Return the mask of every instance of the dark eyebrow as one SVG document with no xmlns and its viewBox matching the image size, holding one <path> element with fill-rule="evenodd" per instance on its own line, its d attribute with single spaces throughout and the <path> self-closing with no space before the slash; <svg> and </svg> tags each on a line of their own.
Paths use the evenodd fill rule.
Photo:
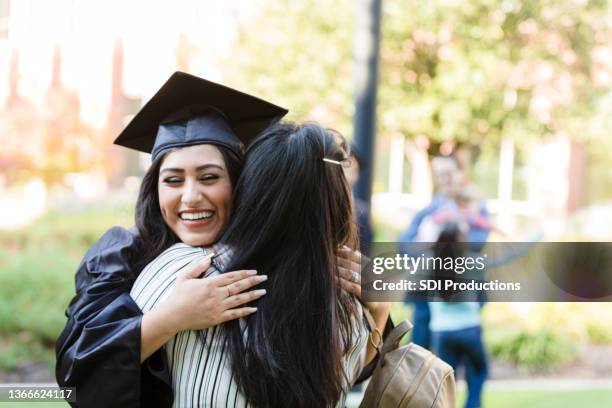
<svg viewBox="0 0 612 408">
<path fill-rule="evenodd" d="M 215 168 L 223 171 L 226 169 L 225 168 L 219 165 L 210 163 L 211 164 L 207 164 L 197 167 L 195 171 L 199 171 L 204 170 L 210 168 Z M 165 168 L 160 171 L 160 175 L 165 172 L 180 173 L 184 173 L 184 169 L 180 168 Z"/>
</svg>

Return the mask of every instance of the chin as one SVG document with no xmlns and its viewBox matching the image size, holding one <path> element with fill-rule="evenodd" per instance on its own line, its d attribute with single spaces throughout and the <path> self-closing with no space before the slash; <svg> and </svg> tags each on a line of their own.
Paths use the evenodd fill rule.
<svg viewBox="0 0 612 408">
<path fill-rule="evenodd" d="M 189 234 L 183 237 L 179 237 L 183 243 L 192 246 L 196 247 L 205 246 L 209 246 L 215 243 L 215 239 L 212 234 L 206 234 L 203 236 L 200 234 Z"/>
</svg>

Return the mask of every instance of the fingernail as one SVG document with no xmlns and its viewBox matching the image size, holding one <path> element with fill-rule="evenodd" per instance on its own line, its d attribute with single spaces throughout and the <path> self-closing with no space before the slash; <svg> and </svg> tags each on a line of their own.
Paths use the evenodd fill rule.
<svg viewBox="0 0 612 408">
<path fill-rule="evenodd" d="M 255 295 L 258 296 L 262 296 L 266 294 L 267 293 L 266 289 L 258 289 L 260 290 L 255 290 Z"/>
<path fill-rule="evenodd" d="M 266 275 L 261 275 L 257 277 L 262 281 L 262 282 L 267 280 L 268 278 L 268 276 Z"/>
<path fill-rule="evenodd" d="M 257 271 L 255 270 L 248 270 L 247 273 L 248 276 L 253 276 L 257 274 Z"/>
<path fill-rule="evenodd" d="M 251 307 L 249 308 L 252 313 L 257 311 L 257 307 Z"/>
</svg>

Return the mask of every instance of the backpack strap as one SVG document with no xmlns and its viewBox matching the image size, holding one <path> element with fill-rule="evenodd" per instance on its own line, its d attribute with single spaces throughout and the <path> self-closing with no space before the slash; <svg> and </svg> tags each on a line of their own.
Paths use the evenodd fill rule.
<svg viewBox="0 0 612 408">
<path fill-rule="evenodd" d="M 366 319 L 367 324 L 369 328 L 369 341 L 372 346 L 377 350 L 377 354 L 381 354 L 381 349 L 383 345 L 383 337 L 381 332 L 378 328 L 373 317 L 367 307 L 362 303 L 363 312 Z"/>
<path fill-rule="evenodd" d="M 381 362 L 387 352 L 388 352 L 398 348 L 401 340 L 412 328 L 413 326 L 408 320 L 404 320 L 390 332 L 386 339 L 385 339 L 381 349 L 379 350 L 381 358 Z"/>
</svg>

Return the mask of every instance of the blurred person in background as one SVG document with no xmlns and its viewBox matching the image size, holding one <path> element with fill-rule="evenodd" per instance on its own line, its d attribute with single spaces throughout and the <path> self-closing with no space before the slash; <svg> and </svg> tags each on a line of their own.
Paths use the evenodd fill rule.
<svg viewBox="0 0 612 408">
<path fill-rule="evenodd" d="M 439 357 L 451 365 L 457 374 L 459 367 L 463 367 L 468 389 L 468 393 L 465 408 L 481 407 L 482 390 L 488 374 L 488 364 L 482 336 L 481 310 L 485 303 L 486 291 L 463 291 L 441 290 L 436 293 L 428 292 L 428 299 L 433 300 L 427 303 L 430 313 L 429 328 L 431 335 L 431 348 Z M 422 220 L 419 238 L 426 238 L 433 243 L 432 254 L 437 259 L 473 258 L 478 257 L 482 250 L 474 248 L 474 244 L 466 241 L 475 222 L 479 222 L 478 227 L 483 230 L 495 229 L 488 220 L 474 212 L 474 208 L 469 206 L 477 203 L 477 196 L 463 185 L 456 204 L 453 200 Z M 504 248 L 504 252 L 492 258 L 489 251 L 485 269 L 469 268 L 450 270 L 445 269 L 428 271 L 428 275 L 436 280 L 444 282 L 451 280 L 465 282 L 473 280 L 479 282 L 485 281 L 485 271 L 505 265 L 525 255 L 541 237 L 541 232 L 535 232 L 528 240 Z"/>
<path fill-rule="evenodd" d="M 434 196 L 430 204 L 416 213 L 409 226 L 400 236 L 400 242 L 414 242 L 418 235 L 419 229 L 424 218 L 436 212 L 442 207 L 450 205 L 468 204 L 468 198 L 470 209 L 475 217 L 479 217 L 480 222 L 488 221 L 489 217 L 484 201 L 478 197 L 474 186 L 465 181 L 464 170 L 457 159 L 452 156 L 435 156 L 431 162 L 434 190 Z M 474 250 L 481 250 L 487 240 L 490 228 L 482 227 L 478 224 L 474 224 L 470 229 L 468 236 L 468 241 Z"/>
<path fill-rule="evenodd" d="M 454 208 L 458 206 L 457 200 L 466 180 L 464 172 L 457 158 L 452 156 L 436 156 L 431 161 L 432 174 L 435 194 L 430 204 L 416 213 L 409 226 L 399 237 L 399 243 L 430 242 L 432 235 L 427 232 L 428 220 L 433 214 L 445 208 Z M 426 348 L 431 349 L 431 334 L 429 329 L 430 313 L 427 301 L 414 301 L 414 313 L 413 317 L 414 325 L 412 333 L 412 341 Z M 479 227 L 469 228 L 468 239 L 471 249 L 475 251 L 481 251 L 487 241 L 489 230 Z M 488 220 L 488 213 L 482 200 L 477 205 L 477 212 L 482 219 Z M 402 251 L 411 254 L 406 245 Z"/>
<path fill-rule="evenodd" d="M 459 214 L 466 223 L 470 231 L 476 231 L 478 233 L 494 231 L 501 235 L 506 235 L 491 222 L 488 216 L 482 211 L 483 203 L 475 186 L 471 184 L 467 184 L 460 187 L 455 200 L 450 200 L 445 204 L 439 207 L 433 215 L 432 221 L 436 224 L 442 224 L 447 221 L 456 219 Z"/>
<path fill-rule="evenodd" d="M 443 360 L 452 366 L 456 374 L 461 366 L 465 367 L 465 376 L 468 389 L 468 393 L 465 408 L 476 408 L 481 407 L 481 400 L 482 390 L 488 374 L 488 366 L 486 354 L 482 339 L 480 291 L 476 293 L 453 293 L 449 291 L 440 291 L 440 299 L 429 302 L 430 316 L 429 328 L 431 332 L 431 342 L 432 350 Z M 478 252 L 472 252 L 465 241 L 468 233 L 468 225 L 460 212 L 455 212 L 455 217 L 438 224 L 438 235 L 433 248 L 433 256 L 442 259 L 473 256 Z M 444 281 L 449 279 L 456 280 L 458 276 L 454 270 L 448 271 L 434 271 L 433 275 L 435 279 Z M 462 281 L 468 281 L 471 277 L 481 282 L 484 277 L 484 272 L 467 270 L 460 275 Z"/>
<path fill-rule="evenodd" d="M 352 144 L 348 161 L 348 166 L 344 167 L 345 174 L 348 182 L 351 189 L 353 202 L 354 214 L 358 227 L 360 250 L 366 255 L 368 255 L 368 249 L 373 239 L 373 234 L 370 217 L 370 207 L 366 202 L 354 196 L 353 188 L 359 180 L 361 172 L 364 164 L 356 145 Z"/>
<path fill-rule="evenodd" d="M 373 360 L 376 350 L 370 341 L 360 297 L 359 277 L 353 276 L 360 265 L 358 256 L 353 267 L 340 266 L 337 260 L 342 245 L 354 246 L 356 242 L 350 191 L 343 173 L 342 163 L 347 160 L 347 146 L 336 144 L 337 135 L 313 123 L 301 125 L 280 122 L 263 132 L 247 150 L 244 169 L 234 192 L 233 213 L 226 231 L 218 244 L 214 246 L 215 267 L 206 272 L 205 277 L 224 277 L 224 269 L 255 269 L 269 278 L 263 287 L 271 288 L 268 294 L 251 303 L 259 310 L 249 317 L 203 330 L 181 331 L 164 346 L 169 364 L 175 396 L 174 406 L 209 406 L 314 407 L 345 406 L 346 394 L 366 365 Z M 176 243 L 145 268 L 136 281 L 131 293 L 142 310 L 165 306 L 165 299 L 185 279 L 181 272 L 195 259 L 203 257 L 207 250 Z M 365 303 L 373 317 L 379 333 L 383 331 L 388 317 L 388 303 Z M 228 294 L 222 302 L 232 303 L 236 297 Z"/>
</svg>

